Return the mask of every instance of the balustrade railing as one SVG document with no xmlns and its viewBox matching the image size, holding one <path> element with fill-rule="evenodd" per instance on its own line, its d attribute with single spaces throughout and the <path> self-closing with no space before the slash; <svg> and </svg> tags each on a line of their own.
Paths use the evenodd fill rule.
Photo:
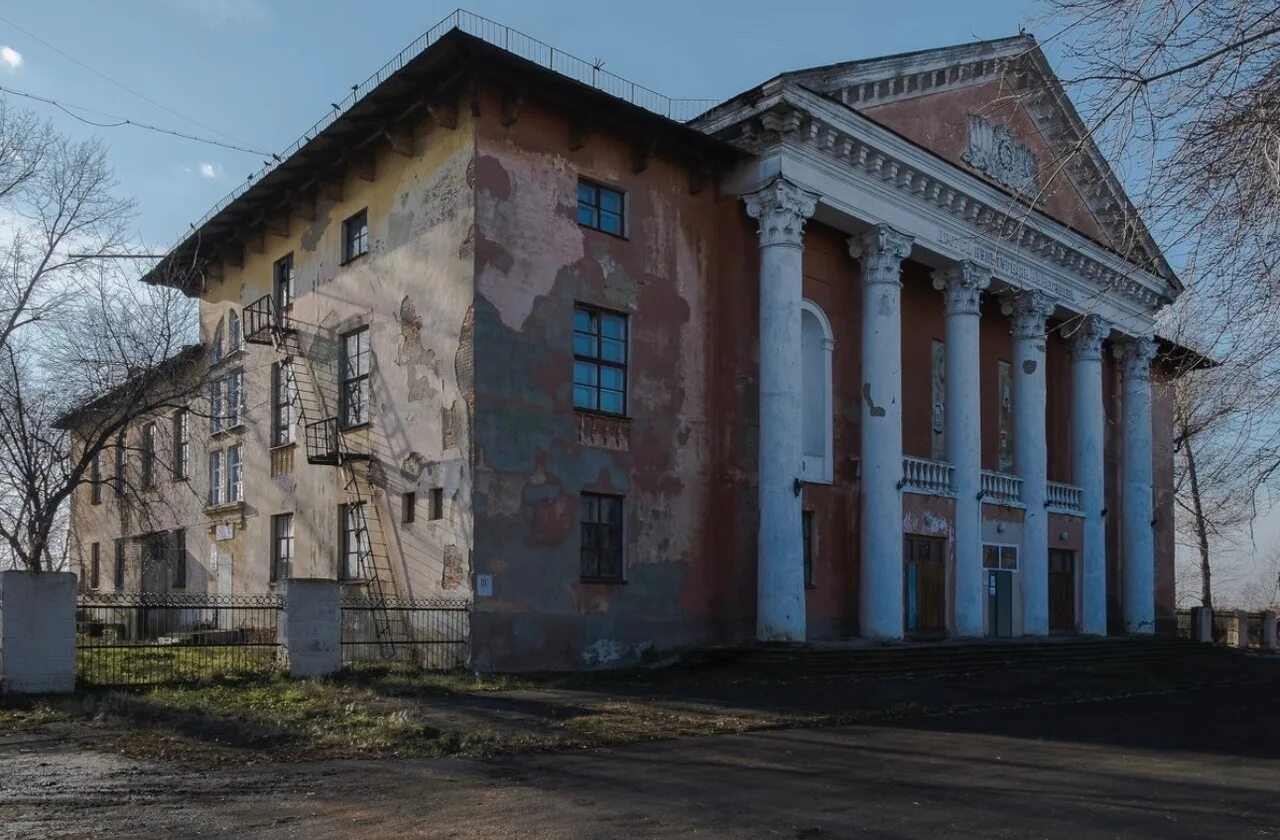
<svg viewBox="0 0 1280 840">
<path fill-rule="evenodd" d="M 950 463 L 904 456 L 903 461 L 903 489 L 909 492 L 936 494 L 947 494 L 951 492 L 953 467 Z"/>
<path fill-rule="evenodd" d="M 1022 479 L 1012 475 L 994 471 L 983 470 L 981 476 L 981 489 L 984 500 L 1002 504 L 1017 503 L 1021 500 Z"/>
<path fill-rule="evenodd" d="M 1049 508 L 1071 513 L 1081 513 L 1083 509 L 1082 488 L 1066 483 L 1050 481 L 1047 485 L 1046 506 Z"/>
</svg>

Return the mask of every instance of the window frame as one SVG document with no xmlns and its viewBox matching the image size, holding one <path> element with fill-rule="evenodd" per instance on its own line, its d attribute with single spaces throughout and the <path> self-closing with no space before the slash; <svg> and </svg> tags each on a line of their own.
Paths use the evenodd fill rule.
<svg viewBox="0 0 1280 840">
<path fill-rule="evenodd" d="M 338 580 L 348 582 L 361 581 L 369 579 L 369 563 L 372 553 L 366 518 L 363 541 L 360 537 L 360 530 L 357 523 L 353 529 L 353 513 L 364 506 L 365 502 L 339 504 L 340 551 L 339 558 Z M 355 554 L 352 553 L 352 540 L 355 534 Z M 355 569 L 349 565 L 353 555 L 355 559 Z"/>
<path fill-rule="evenodd" d="M 190 439 L 189 420 L 189 413 L 187 409 L 179 409 L 173 414 L 172 423 L 173 449 L 171 467 L 173 479 L 184 479 L 188 477 L 189 473 Z"/>
<path fill-rule="evenodd" d="M 1009 571 L 1016 572 L 1020 570 L 1019 546 L 1015 544 L 988 542 L 984 541 L 982 545 L 982 562 L 984 571 Z M 996 550 L 996 565 L 988 565 L 988 550 Z M 1012 554 L 1012 565 L 1006 565 L 1006 558 L 1008 554 Z"/>
<path fill-rule="evenodd" d="M 625 497 L 620 495 L 583 491 L 580 495 L 579 525 L 580 531 L 579 557 L 580 561 L 580 579 L 581 583 L 604 584 L 622 584 L 626 582 L 626 550 Z M 605 531 L 614 531 L 617 544 L 616 570 L 605 571 L 602 561 L 605 547 L 601 538 Z M 616 526 L 609 523 L 604 517 L 603 509 L 606 502 L 617 505 L 617 521 Z M 596 515 L 593 521 L 587 521 L 587 504 L 588 500 L 596 502 Z M 595 529 L 594 547 L 588 549 L 586 537 L 588 527 Z M 594 553 L 594 569 L 589 571 L 587 560 L 589 551 Z"/>
<path fill-rule="evenodd" d="M 225 464 L 224 468 L 226 475 L 225 504 L 234 504 L 243 501 L 243 474 L 244 470 L 243 447 L 239 442 L 225 448 Z"/>
<path fill-rule="evenodd" d="M 278 315 L 284 315 L 290 312 L 295 299 L 294 272 L 294 255 L 292 251 L 273 262 L 273 279 L 272 294 Z"/>
<path fill-rule="evenodd" d="M 243 332 L 241 319 L 238 311 L 233 308 L 229 310 L 226 321 L 227 325 L 226 337 L 227 341 L 226 351 L 221 358 L 225 358 L 240 351 L 243 347 Z"/>
<path fill-rule="evenodd" d="M 370 424 L 372 353 L 370 326 L 365 325 L 344 333 L 340 336 L 339 369 L 339 427 L 345 431 Z M 360 335 L 366 335 L 363 372 L 352 377 L 347 375 L 351 359 L 348 344 L 351 339 L 356 339 L 358 356 Z M 360 419 L 355 422 L 350 422 L 350 386 L 354 383 L 362 383 L 362 410 Z"/>
<path fill-rule="evenodd" d="M 271 447 L 287 446 L 296 443 L 295 424 L 293 414 L 293 397 L 288 386 L 288 379 L 285 375 L 285 367 L 293 365 L 289 358 L 272 363 L 272 396 Z"/>
<path fill-rule="evenodd" d="M 127 441 L 123 431 L 117 437 L 115 449 L 116 460 L 115 469 L 115 495 L 121 498 L 125 497 L 127 486 Z"/>
<path fill-rule="evenodd" d="M 271 540 L 269 578 L 269 582 L 276 583 L 287 579 L 291 576 L 295 553 L 295 545 L 294 516 L 293 511 L 272 515 L 270 536 Z"/>
<path fill-rule="evenodd" d="M 100 543 L 94 541 L 91 545 L 90 558 L 90 565 L 88 577 L 88 588 L 92 590 L 99 590 L 101 581 L 100 578 Z"/>
<path fill-rule="evenodd" d="M 401 494 L 401 520 L 402 524 L 413 524 L 416 520 L 417 495 L 416 491 L 406 491 Z"/>
<path fill-rule="evenodd" d="M 575 218 L 579 226 L 621 239 L 628 239 L 628 204 L 626 191 L 600 181 L 579 176 L 575 192 L 576 204 Z M 616 212 L 605 209 L 601 198 L 602 194 L 610 194 L 618 197 L 618 208 Z M 618 217 L 618 231 L 614 232 L 603 227 L 601 221 L 605 214 Z M 584 221 L 581 214 L 585 208 L 593 214 L 592 221 Z M 591 200 L 585 200 L 581 192 L 585 188 L 592 191 Z"/>
<path fill-rule="evenodd" d="M 573 312 L 573 406 L 575 411 L 624 418 L 628 417 L 629 404 L 631 327 L 630 314 L 575 301 Z M 623 360 L 619 362 L 603 357 L 601 349 L 603 340 L 621 341 Z M 622 379 L 621 389 L 605 388 L 601 383 L 601 368 L 619 371 Z M 603 335 L 604 318 L 615 318 L 621 321 L 623 334 L 621 340 Z M 601 393 L 605 392 L 621 394 L 621 411 L 613 411 L 601 408 Z M 595 383 L 581 383 L 577 381 L 579 364 L 594 366 Z M 595 407 L 579 405 L 578 394 L 579 387 L 592 389 L 595 396 Z M 594 356 L 579 352 L 578 343 L 579 336 L 592 338 L 595 343 Z M 587 314 L 595 328 L 595 332 L 583 332 L 576 327 L 579 313 Z"/>
<path fill-rule="evenodd" d="M 209 450 L 208 457 L 208 491 L 207 502 L 209 507 L 218 507 L 225 503 L 223 496 L 225 476 L 224 454 L 221 449 Z"/>
<path fill-rule="evenodd" d="M 101 468 L 101 448 L 94 455 L 90 464 L 90 501 L 92 505 L 99 505 L 102 501 L 102 494 L 101 489 L 102 485 Z"/>
<path fill-rule="evenodd" d="M 342 224 L 342 258 L 340 264 L 345 265 L 369 253 L 369 233 L 368 208 L 365 207 L 345 219 Z M 363 226 L 363 231 L 353 236 L 353 227 L 357 222 Z"/>
<path fill-rule="evenodd" d="M 140 482 L 142 489 L 151 489 L 154 485 L 155 472 L 156 428 L 155 422 L 149 422 L 143 426 L 141 437 L 141 471 Z"/>
<path fill-rule="evenodd" d="M 444 497 L 443 495 L 444 489 L 441 485 L 437 487 L 432 487 L 429 492 L 429 504 L 428 519 L 431 521 L 439 521 L 444 519 Z"/>
<path fill-rule="evenodd" d="M 169 570 L 171 574 L 171 589 L 186 589 L 188 584 L 188 569 L 185 533 L 185 527 L 172 530 L 170 537 L 170 559 Z"/>
</svg>

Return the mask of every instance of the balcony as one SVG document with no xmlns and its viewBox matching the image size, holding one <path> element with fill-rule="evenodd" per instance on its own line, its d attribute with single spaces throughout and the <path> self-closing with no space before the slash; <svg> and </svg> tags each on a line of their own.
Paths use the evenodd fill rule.
<svg viewBox="0 0 1280 840">
<path fill-rule="evenodd" d="M 1014 505 L 1019 504 L 1021 500 L 1022 479 L 1012 475 L 984 469 L 981 474 L 981 492 L 983 501 L 997 504 Z"/>
<path fill-rule="evenodd" d="M 934 495 L 951 495 L 952 479 L 954 468 L 950 463 L 904 456 L 903 461 L 903 480 L 902 489 L 907 492 Z"/>
<path fill-rule="evenodd" d="M 1083 492 L 1080 487 L 1060 482 L 1049 481 L 1047 485 L 1046 507 L 1054 512 L 1076 515 L 1083 515 Z"/>
<path fill-rule="evenodd" d="M 277 312 L 272 295 L 265 295 L 246 306 L 243 312 L 244 341 L 252 344 L 273 345 L 273 332 L 287 332 L 292 330 L 292 323 L 287 314 Z"/>
<path fill-rule="evenodd" d="M 336 466 L 352 460 L 367 460 L 370 455 L 351 451 L 345 441 L 336 416 L 305 424 L 305 443 L 308 463 L 312 464 Z"/>
</svg>

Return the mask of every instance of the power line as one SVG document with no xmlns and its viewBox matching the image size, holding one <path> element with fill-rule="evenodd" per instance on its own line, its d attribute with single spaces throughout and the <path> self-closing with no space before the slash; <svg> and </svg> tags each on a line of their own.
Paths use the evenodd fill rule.
<svg viewBox="0 0 1280 840">
<path fill-rule="evenodd" d="M 145 123 L 87 107 L 62 103 L 52 99 L 6 87 L 0 86 L 1 92 L 54 106 L 71 117 L 89 125 L 102 128 L 109 128 L 131 126 L 214 146 L 267 158 L 276 158 L 274 154 L 249 147 L 232 144 Z M 117 121 L 112 123 L 97 122 L 74 113 L 73 109 L 105 117 Z"/>
<path fill-rule="evenodd" d="M 227 134 L 211 126 L 206 125 L 171 108 L 119 82 L 60 49 L 5 17 L 0 16 L 0 21 L 5 23 L 79 66 L 123 90 L 143 100 L 188 122 L 212 132 L 226 139 L 238 144 L 249 145 L 246 141 Z"/>
</svg>

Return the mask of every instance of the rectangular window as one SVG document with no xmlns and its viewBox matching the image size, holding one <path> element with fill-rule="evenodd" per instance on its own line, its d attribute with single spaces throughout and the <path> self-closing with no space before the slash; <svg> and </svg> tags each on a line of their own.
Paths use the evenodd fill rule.
<svg viewBox="0 0 1280 840">
<path fill-rule="evenodd" d="M 1018 551 L 1016 546 L 984 544 L 983 549 L 983 568 L 993 569 L 1018 570 Z"/>
<path fill-rule="evenodd" d="M 226 378 L 225 413 L 224 428 L 233 428 L 240 425 L 243 421 L 243 371 L 236 371 Z"/>
<path fill-rule="evenodd" d="M 429 503 L 429 518 L 432 520 L 438 520 L 443 519 L 443 487 L 435 487 L 430 490 Z"/>
<path fill-rule="evenodd" d="M 810 588 L 814 586 L 813 579 L 813 550 L 814 546 L 813 533 L 813 511 L 802 511 L 802 543 L 804 578 L 805 586 Z"/>
<path fill-rule="evenodd" d="M 209 390 L 210 406 L 209 413 L 211 434 L 221 431 L 224 426 L 224 411 L 223 406 L 224 380 L 215 380 L 208 383 Z"/>
<path fill-rule="evenodd" d="M 366 578 L 368 571 L 368 560 L 371 553 L 363 503 L 340 505 L 340 522 L 342 523 L 340 580 L 356 580 Z"/>
<path fill-rule="evenodd" d="M 577 408 L 624 416 L 626 410 L 627 348 L 628 316 L 579 305 L 574 309 L 574 404 Z"/>
<path fill-rule="evenodd" d="M 293 400 L 292 385 L 293 381 L 292 361 L 286 360 L 274 364 L 272 370 L 272 446 L 279 446 L 294 442 Z"/>
<path fill-rule="evenodd" d="M 282 317 L 290 311 L 294 298 L 294 275 L 293 254 L 289 253 L 274 263 L 273 268 L 273 284 L 274 300 L 277 311 Z"/>
<path fill-rule="evenodd" d="M 115 449 L 115 455 L 116 459 L 115 468 L 115 492 L 116 496 L 121 497 L 125 496 L 126 484 L 127 452 L 125 438 L 123 431 L 117 438 Z"/>
<path fill-rule="evenodd" d="M 228 448 L 226 452 L 226 461 L 227 483 L 225 500 L 229 503 L 241 501 L 243 492 L 243 478 L 242 447 L 239 443 Z"/>
<path fill-rule="evenodd" d="M 402 522 L 406 524 L 414 522 L 416 518 L 416 492 L 407 492 L 402 494 Z"/>
<path fill-rule="evenodd" d="M 172 589 L 185 589 L 187 585 L 187 557 L 185 537 L 185 529 L 176 529 L 172 534 Z"/>
<path fill-rule="evenodd" d="M 101 487 L 102 483 L 101 470 L 101 449 L 93 457 L 90 466 L 90 475 L 91 503 L 97 505 L 101 503 L 102 498 Z"/>
<path fill-rule="evenodd" d="M 232 309 L 228 314 L 227 347 L 227 353 L 233 353 L 241 349 L 242 345 L 242 340 L 241 323 L 239 313 Z"/>
<path fill-rule="evenodd" d="M 179 410 L 174 414 L 172 423 L 173 451 L 172 469 L 174 478 L 180 479 L 187 477 L 189 466 L 189 439 L 188 412 L 184 410 Z"/>
<path fill-rule="evenodd" d="M 219 451 L 211 451 L 209 455 L 209 474 L 208 503 L 211 507 L 223 504 L 223 453 Z"/>
<path fill-rule="evenodd" d="M 89 570 L 88 571 L 88 585 L 90 589 L 98 589 L 100 585 L 100 544 L 96 542 L 91 545 Z"/>
<path fill-rule="evenodd" d="M 577 191 L 578 208 L 577 218 L 580 225 L 621 237 L 624 232 L 624 198 L 621 192 L 584 180 L 579 180 Z"/>
<path fill-rule="evenodd" d="M 343 336 L 340 359 L 341 374 L 340 409 L 343 427 L 348 428 L 368 422 L 370 354 L 369 345 L 369 329 L 365 327 Z"/>
<path fill-rule="evenodd" d="M 271 532 L 272 536 L 270 582 L 275 582 L 290 579 L 294 554 L 294 536 L 293 513 L 286 513 L 273 516 Z"/>
<path fill-rule="evenodd" d="M 126 577 L 126 547 L 125 540 L 117 538 L 114 542 L 114 556 L 113 583 L 115 591 L 123 591 L 125 587 Z"/>
<path fill-rule="evenodd" d="M 581 576 L 584 581 L 619 582 L 623 581 L 623 523 L 622 519 L 623 501 L 621 497 L 588 493 L 583 493 L 581 516 Z"/>
<path fill-rule="evenodd" d="M 154 466 L 156 443 L 156 430 L 155 423 L 148 423 L 143 428 L 141 445 L 142 451 L 141 476 L 141 483 L 144 490 L 153 487 L 154 475 Z"/>
<path fill-rule="evenodd" d="M 343 222 L 343 247 L 342 262 L 348 262 L 368 252 L 368 231 L 367 210 L 363 209 Z"/>
</svg>

